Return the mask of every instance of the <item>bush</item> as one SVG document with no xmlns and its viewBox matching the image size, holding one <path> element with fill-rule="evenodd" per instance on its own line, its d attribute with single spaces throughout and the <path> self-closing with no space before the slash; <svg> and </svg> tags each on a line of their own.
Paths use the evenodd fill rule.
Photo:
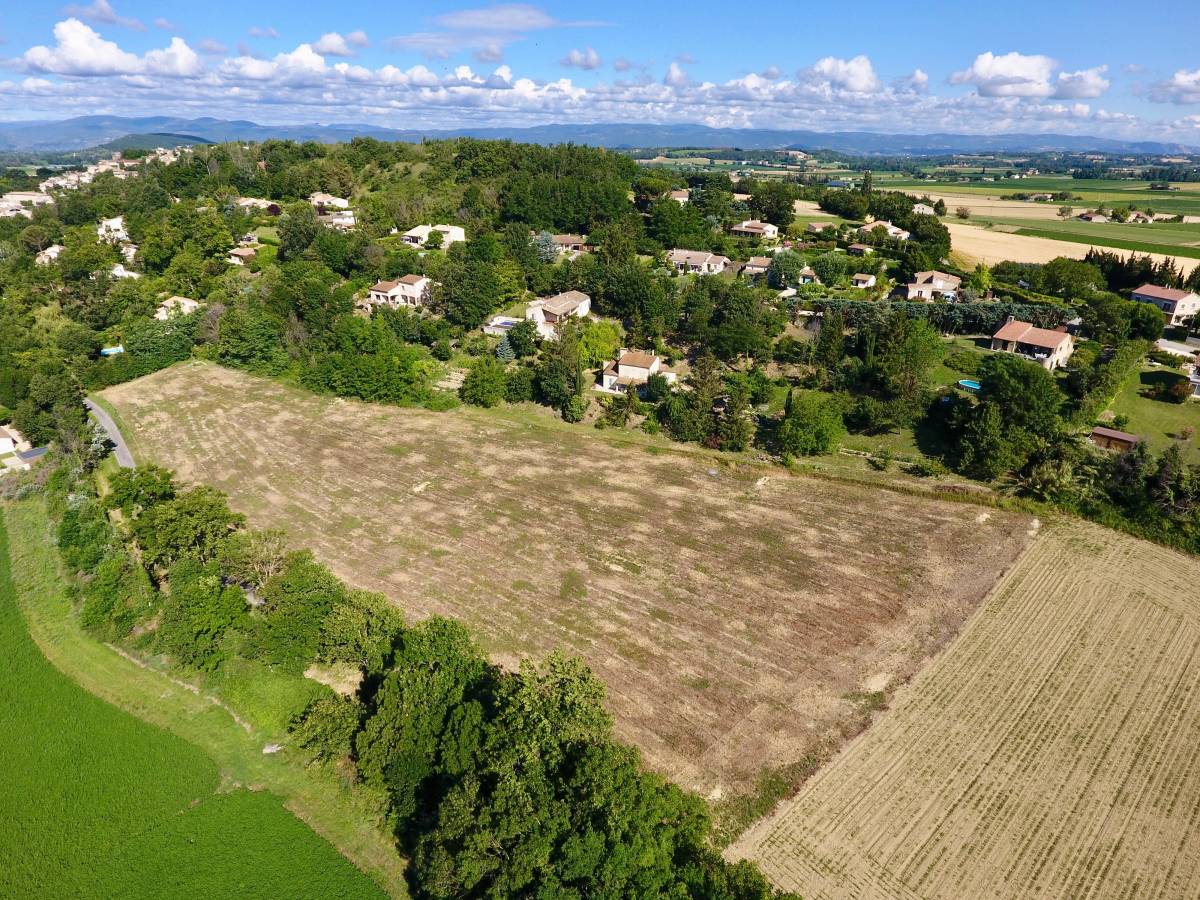
<svg viewBox="0 0 1200 900">
<path fill-rule="evenodd" d="M 510 403 L 519 403 L 533 400 L 535 395 L 535 370 L 527 366 L 520 366 L 509 371 L 506 376 L 505 393 L 504 399 Z"/>
<path fill-rule="evenodd" d="M 951 352 L 944 358 L 944 364 L 949 368 L 967 375 L 976 375 L 979 371 L 982 359 L 982 355 L 974 351 L 964 349 Z"/>
<path fill-rule="evenodd" d="M 314 698 L 290 723 L 289 731 L 296 745 L 309 753 L 314 761 L 324 762 L 350 756 L 353 737 L 359 726 L 362 711 L 359 703 L 353 699 L 337 695 Z"/>
<path fill-rule="evenodd" d="M 504 365 L 495 356 L 485 355 L 475 359 L 459 391 L 460 397 L 466 403 L 487 408 L 494 407 L 505 399 L 507 379 Z"/>
<path fill-rule="evenodd" d="M 841 405 L 838 399 L 829 395 L 814 392 L 799 395 L 793 401 L 791 410 L 784 418 L 779 428 L 778 438 L 781 451 L 791 456 L 824 454 L 830 452 L 845 432 Z"/>
</svg>

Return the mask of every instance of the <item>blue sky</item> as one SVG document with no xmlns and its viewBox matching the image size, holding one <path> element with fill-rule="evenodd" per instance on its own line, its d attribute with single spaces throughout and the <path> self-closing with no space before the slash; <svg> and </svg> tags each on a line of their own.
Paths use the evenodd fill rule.
<svg viewBox="0 0 1200 900">
<path fill-rule="evenodd" d="M 559 122 L 698 122 L 717 126 L 908 132 L 1066 132 L 1118 137 L 1167 138 L 1200 145 L 1200 3 L 1148 0 L 1122 13 L 1114 3 L 1010 1 L 980 12 L 960 2 L 826 4 L 609 1 L 605 3 L 355 2 L 308 4 L 275 0 L 158 3 L 135 0 L 91 0 L 61 5 L 43 0 L 0 0 L 0 119 L 57 118 L 90 113 L 239 116 L 261 122 L 372 122 L 400 128 Z"/>
</svg>

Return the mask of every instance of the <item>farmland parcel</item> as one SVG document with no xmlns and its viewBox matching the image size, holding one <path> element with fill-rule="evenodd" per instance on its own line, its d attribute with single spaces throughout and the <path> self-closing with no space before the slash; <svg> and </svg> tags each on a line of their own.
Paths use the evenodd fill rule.
<svg viewBox="0 0 1200 900">
<path fill-rule="evenodd" d="M 756 859 L 775 883 L 798 890 L 807 898 L 861 897 L 946 898 L 1179 898 L 1200 896 L 1200 703 L 1200 604 L 1195 597 L 1200 561 L 1082 522 L 1062 523 L 1044 531 L 957 640 L 932 667 L 898 693 L 894 708 L 773 817 L 758 824 L 732 851 Z"/>
<path fill-rule="evenodd" d="M 860 714 L 861 696 L 910 676 L 926 656 L 949 639 L 1027 542 L 1028 519 L 965 505 L 789 476 L 774 468 L 723 465 L 714 454 L 679 452 L 628 434 L 614 440 L 521 409 L 499 413 L 468 409 L 445 413 L 380 407 L 321 397 L 213 365 L 189 363 L 104 392 L 121 417 L 138 459 L 170 466 L 185 480 L 216 484 L 256 526 L 281 526 L 353 585 L 386 592 L 414 619 L 438 613 L 466 620 L 496 659 L 509 664 L 559 647 L 582 655 L 605 682 L 619 735 L 642 749 L 652 767 L 713 798 L 748 788 L 762 768 L 792 763 L 837 739 Z"/>
</svg>

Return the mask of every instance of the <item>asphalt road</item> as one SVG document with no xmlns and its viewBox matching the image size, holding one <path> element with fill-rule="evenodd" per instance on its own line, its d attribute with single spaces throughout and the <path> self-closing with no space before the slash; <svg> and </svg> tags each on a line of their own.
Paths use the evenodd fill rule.
<svg viewBox="0 0 1200 900">
<path fill-rule="evenodd" d="M 133 456 L 115 422 L 107 411 L 95 404 L 90 400 L 85 399 L 84 404 L 104 430 L 115 448 L 115 455 L 119 466 L 132 469 L 135 465 Z"/>
</svg>

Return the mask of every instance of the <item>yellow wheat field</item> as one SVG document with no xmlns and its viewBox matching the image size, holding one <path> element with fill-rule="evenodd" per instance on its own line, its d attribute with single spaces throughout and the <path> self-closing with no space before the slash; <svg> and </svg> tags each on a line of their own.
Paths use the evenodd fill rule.
<svg viewBox="0 0 1200 900">
<path fill-rule="evenodd" d="M 1180 898 L 1200 896 L 1200 635 L 1200 561 L 1098 527 L 1072 522 L 1043 532 L 939 661 L 898 694 L 892 709 L 783 808 L 745 834 L 730 855 L 757 859 L 775 882 L 814 898 Z"/>
</svg>

